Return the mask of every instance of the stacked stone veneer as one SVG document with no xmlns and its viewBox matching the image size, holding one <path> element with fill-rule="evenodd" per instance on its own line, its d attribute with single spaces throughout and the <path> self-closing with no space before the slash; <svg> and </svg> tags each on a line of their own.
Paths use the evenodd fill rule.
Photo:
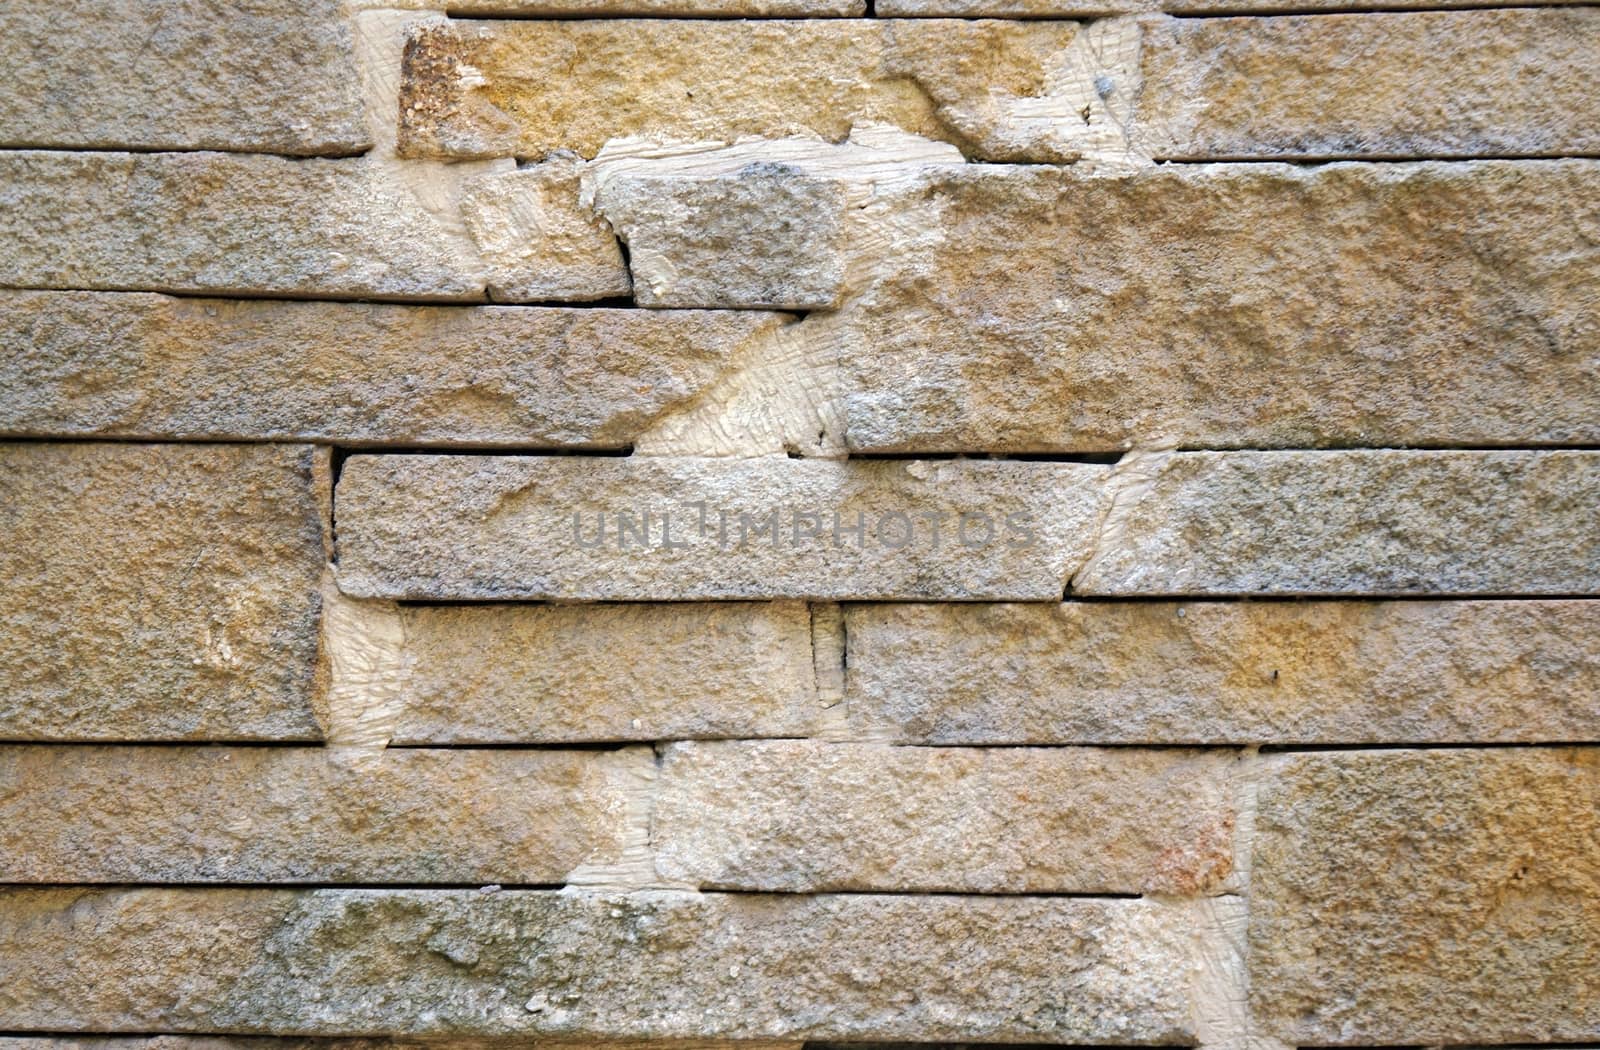
<svg viewBox="0 0 1600 1050">
<path fill-rule="evenodd" d="M 1600 1043 L 1600 15 L 1586 6 L 1334 11 L 1334 1 L 897 0 L 521 0 L 338 6 L 324 0 L 7 0 L 0 30 L 0 1050 L 378 1050 L 401 1042 L 717 1043 L 794 1050 L 803 1042 L 1351 1047 Z"/>
</svg>

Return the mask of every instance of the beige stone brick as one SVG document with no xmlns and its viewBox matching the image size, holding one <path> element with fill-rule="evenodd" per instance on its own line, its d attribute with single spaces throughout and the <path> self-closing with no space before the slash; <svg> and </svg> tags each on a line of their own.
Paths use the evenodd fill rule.
<svg viewBox="0 0 1600 1050">
<path fill-rule="evenodd" d="M 225 5 L 201 0 L 102 0 L 86 4 L 64 4 L 47 0 L 7 0 L 0 10 L 0 145 L 11 147 L 178 149 L 211 149 L 290 154 L 355 154 L 371 144 L 362 110 L 350 31 L 337 0 L 253 0 Z"/>
<path fill-rule="evenodd" d="M 1600 628 L 1600 604 L 1584 600 L 1458 601 L 1186 602 L 852 605 L 844 613 L 849 648 L 848 705 L 854 733 L 897 742 L 941 744 L 1324 744 L 1590 741 L 1600 735 L 1600 659 L 1591 642 Z"/>
<path fill-rule="evenodd" d="M 688 600 L 722 598 L 1052 598 L 1088 551 L 1099 510 L 1103 466 L 987 460 L 840 462 L 788 458 L 730 459 L 569 457 L 362 456 L 346 460 L 338 490 L 340 584 L 351 596 L 408 599 Z"/>
<path fill-rule="evenodd" d="M 144 293 L 0 292 L 0 431 L 29 436 L 86 435 L 167 439 L 314 439 L 356 443 L 626 447 L 660 415 L 691 399 L 734 365 L 749 344 L 774 332 L 785 318 L 768 314 L 513 307 L 446 307 L 176 298 Z"/>
<path fill-rule="evenodd" d="M 314 452 L 305 446 L 162 445 L 21 443 L 0 446 L 0 517 L 7 540 L 0 548 L 0 670 L 0 738 L 15 740 L 307 740 L 321 737 L 317 715 L 318 581 L 325 560 L 319 503 L 313 488 Z"/>
<path fill-rule="evenodd" d="M 616 863 L 624 854 L 630 793 L 653 774 L 654 758 L 646 748 L 606 752 L 402 749 L 355 755 L 341 749 L 264 747 L 30 747 L 0 747 L 0 878 L 12 883 L 157 882 L 560 883 L 582 865 Z"/>
<path fill-rule="evenodd" d="M 1190 982 L 1196 930 L 1192 911 L 1157 901 L 1048 898 L 642 894 L 380 890 L 135 890 L 0 889 L 0 1019 L 9 1029 L 330 1034 L 379 1030 L 396 1035 L 551 1035 L 596 1039 L 829 1038 L 1182 1044 L 1195 1039 Z M 1004 972 L 1004 982 L 974 979 Z"/>
<path fill-rule="evenodd" d="M 1313 17 L 1161 19 L 1146 22 L 1142 68 L 1144 82 L 1136 122 L 1139 149 L 1156 157 L 1212 158 L 1245 156 L 1382 157 L 1593 154 L 1600 148 L 1600 12 L 1591 7 L 1337 14 Z"/>
<path fill-rule="evenodd" d="M 538 158 L 564 148 L 591 159 L 607 141 L 636 135 L 655 139 L 732 141 L 742 136 L 773 138 L 797 134 L 842 141 L 855 126 L 884 125 L 958 145 L 971 157 L 1001 161 L 1074 159 L 1084 123 L 1080 110 L 1094 98 L 1080 81 L 1072 44 L 1080 31 L 1076 23 L 840 20 L 591 20 L 457 22 L 415 28 L 407 45 L 401 96 L 400 152 L 409 156 Z"/>
<path fill-rule="evenodd" d="M 391 738 L 398 743 L 446 743 L 577 742 L 811 735 L 823 719 L 813 664 L 810 616 L 803 602 L 557 606 L 501 605 L 403 608 L 403 676 Z"/>
<path fill-rule="evenodd" d="M 1293 1045 L 1558 1042 L 1591 1039 L 1600 1027 L 1600 988 L 1594 980 L 1600 916 L 1600 755 L 1591 748 L 1359 752 L 1292 756 L 1261 789 L 1250 911 L 1251 996 L 1264 1030 Z"/>
<path fill-rule="evenodd" d="M 853 890 L 984 893 L 1203 893 L 1218 890 L 1233 872 L 1234 801 L 1229 773 L 1235 753 L 1081 748 L 1031 749 L 927 748 L 805 741 L 672 743 L 663 753 L 662 782 L 651 826 L 659 875 L 706 888 L 805 892 Z"/>
<path fill-rule="evenodd" d="M 491 288 L 578 300 L 602 299 L 628 287 L 619 250 L 612 239 L 572 234 L 593 218 L 577 211 L 578 201 L 555 196 L 551 181 L 513 165 L 421 167 L 368 158 L 304 160 L 211 152 L 183 153 L 60 152 L 24 150 L 0 153 L 0 236 L 10 249 L 0 259 L 0 286 L 346 298 L 483 300 Z M 507 247 L 521 237 L 521 250 Z M 595 282 L 586 287 L 573 274 Z"/>
<path fill-rule="evenodd" d="M 1179 453 L 1154 458 L 1129 471 L 1090 560 L 1072 584 L 1083 595 L 1349 594 L 1356 595 L 1552 595 L 1600 593 L 1600 453 L 1581 451 L 1371 451 Z"/>
<path fill-rule="evenodd" d="M 1172 165 L 1112 178 L 1051 169 L 943 171 L 894 210 L 894 231 L 927 229 L 922 242 L 901 237 L 877 280 L 836 318 L 813 317 L 792 333 L 838 404 L 835 441 L 863 451 L 1093 451 L 1132 447 L 1244 448 L 1589 443 L 1600 440 L 1600 331 L 1591 302 L 1600 271 L 1600 224 L 1585 203 L 1600 194 L 1600 162 L 1569 161 L 1393 165 Z"/>
</svg>

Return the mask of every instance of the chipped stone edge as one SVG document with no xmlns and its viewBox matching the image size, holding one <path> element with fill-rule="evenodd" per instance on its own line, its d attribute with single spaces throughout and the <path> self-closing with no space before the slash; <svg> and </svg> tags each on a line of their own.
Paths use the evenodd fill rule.
<svg viewBox="0 0 1600 1050">
<path fill-rule="evenodd" d="M 1125 453 L 1102 479 L 1102 511 L 1088 554 L 1066 582 L 1067 594 L 1082 591 L 1092 593 L 1090 582 L 1099 572 L 1104 561 L 1119 551 L 1125 537 L 1136 522 L 1139 507 L 1165 469 L 1173 454 L 1172 450 L 1134 449 Z"/>
<path fill-rule="evenodd" d="M 325 745 L 349 758 L 380 751 L 387 747 L 402 713 L 413 660 L 407 648 L 403 616 L 394 602 L 349 598 L 339 588 L 331 565 L 324 573 L 321 588 L 322 605 L 321 662 L 326 670 L 318 718 L 323 727 Z"/>
</svg>

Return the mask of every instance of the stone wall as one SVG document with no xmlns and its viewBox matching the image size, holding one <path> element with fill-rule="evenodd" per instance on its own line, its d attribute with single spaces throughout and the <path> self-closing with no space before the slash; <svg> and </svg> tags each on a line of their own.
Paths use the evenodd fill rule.
<svg viewBox="0 0 1600 1050">
<path fill-rule="evenodd" d="M 6 0 L 0 28 L 0 1050 L 477 1050 L 498 1045 L 679 1050 L 866 1050 L 904 1045 L 1204 1046 L 1212 1050 L 1600 1044 L 1600 8 L 1384 0 L 392 0 Z"/>
</svg>

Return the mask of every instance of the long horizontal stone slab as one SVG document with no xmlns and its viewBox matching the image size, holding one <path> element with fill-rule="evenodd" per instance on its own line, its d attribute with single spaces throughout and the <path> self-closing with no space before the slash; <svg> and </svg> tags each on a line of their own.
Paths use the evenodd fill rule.
<svg viewBox="0 0 1600 1050">
<path fill-rule="evenodd" d="M 810 134 L 838 142 L 854 127 L 884 125 L 957 146 L 973 160 L 1052 162 L 1120 153 L 1154 158 L 1560 156 L 1600 151 L 1600 77 L 1589 57 L 1600 44 L 1600 13 L 1578 7 L 1181 19 L 1155 16 L 1083 26 L 1067 21 L 827 20 L 797 22 L 585 20 L 432 23 L 411 30 L 404 66 L 399 134 L 402 154 L 434 157 L 542 156 L 566 148 L 592 158 L 605 142 L 628 137 L 685 141 Z M 906 13 L 928 14 L 934 5 L 912 0 Z"/>
<path fill-rule="evenodd" d="M 1580 202 L 1600 197 L 1600 161 L 1287 165 L 1169 165 L 1114 178 L 1064 169 L 948 169 L 927 173 L 888 214 L 881 237 L 857 242 L 898 246 L 878 261 L 882 276 L 833 316 L 815 315 L 787 334 L 838 416 L 829 440 L 862 451 L 1100 451 L 1131 447 L 1255 447 L 1514 445 L 1600 442 L 1600 331 L 1592 321 L 1588 292 L 1600 278 L 1600 241 Z"/>
<path fill-rule="evenodd" d="M 32 436 L 83 435 L 171 439 L 311 439 L 356 442 L 626 447 L 657 418 L 697 395 L 731 367 L 748 344 L 771 335 L 786 319 L 765 313 L 511 307 L 446 307 L 178 298 L 142 293 L 0 291 L 0 432 Z"/>
<path fill-rule="evenodd" d="M 1155 157 L 1202 159 L 1242 156 L 1350 157 L 1379 156 L 1571 155 L 1600 152 L 1600 69 L 1592 58 L 1600 48 L 1600 9 L 1579 7 L 1340 14 L 1312 17 L 1152 19 L 1146 22 L 1135 136 L 1139 150 Z"/>
<path fill-rule="evenodd" d="M 406 606 L 399 611 L 403 634 L 391 738 L 395 743 L 549 743 L 812 735 L 823 721 L 813 656 L 811 617 L 803 602 L 554 605 Z"/>
<path fill-rule="evenodd" d="M 554 1035 L 591 1038 L 862 1038 L 1192 1045 L 1195 1025 L 1189 982 L 1195 949 L 1192 911 L 1155 901 L 1106 899 L 562 893 L 392 890 L 120 890 L 0 889 L 0 1024 L 13 1031 L 186 1032 L 435 1035 Z M 1005 973 L 1002 982 L 973 980 L 982 973 Z"/>
<path fill-rule="evenodd" d="M 1102 500 L 1099 484 L 1107 468 L 1081 464 L 979 460 L 843 462 L 780 458 L 732 460 L 655 457 L 356 455 L 345 461 L 337 492 L 340 587 L 351 596 L 423 600 L 679 600 L 744 598 L 891 599 L 1058 599 L 1065 580 L 1089 553 Z"/>
<path fill-rule="evenodd" d="M 1292 756 L 1260 790 L 1249 916 L 1251 1005 L 1264 1030 L 1291 1045 L 1564 1042 L 1593 1040 L 1600 1031 L 1600 986 L 1595 983 L 1595 945 L 1600 942 L 1600 750 L 1561 748 L 1360 752 Z"/>
<path fill-rule="evenodd" d="M 945 604 L 852 605 L 844 610 L 848 652 L 847 699 L 852 730 L 859 735 L 908 744 L 1321 744 L 1593 741 L 1600 738 L 1600 602 L 1584 600 L 1456 601 L 1164 602 L 963 605 Z"/>
<path fill-rule="evenodd" d="M 1119 489 L 1093 557 L 1072 582 L 1081 595 L 1345 594 L 1368 595 L 1523 595 L 1600 594 L 1600 452 L 1586 451 L 1340 451 L 1306 452 L 1174 453 L 1132 463 L 1112 485 Z"/>
<path fill-rule="evenodd" d="M 924 748 L 806 741 L 674 743 L 665 749 L 651 835 L 658 875 L 704 888 L 805 892 L 846 890 L 990 893 L 1203 893 L 1215 891 L 1232 873 L 1235 812 L 1230 773 L 1235 753 L 1081 748 L 1031 749 Z"/>
<path fill-rule="evenodd" d="M 454 17 L 502 17 L 557 18 L 566 16 L 601 17 L 667 17 L 684 18 L 717 17 L 760 18 L 785 17 L 860 16 L 866 12 L 866 0 L 464 0 L 451 5 L 450 10 Z"/>
<path fill-rule="evenodd" d="M 325 748 L 61 747 L 30 745 L 0 749 L 0 881 L 19 883 L 159 882 L 560 883 L 581 866 L 619 863 L 626 845 L 628 801 L 634 788 L 654 773 L 650 751 L 389 750 L 356 756 Z"/>
<path fill-rule="evenodd" d="M 63 1036 L 0 1036 L 0 1050 L 484 1050 L 488 1047 L 515 1045 L 529 1050 L 573 1050 L 584 1046 L 593 1050 L 648 1050 L 644 1042 L 632 1040 L 574 1040 L 557 1037 L 532 1041 L 522 1036 L 487 1040 L 481 1037 L 412 1039 L 404 1037 L 339 1037 L 303 1038 L 284 1036 L 189 1036 L 179 1035 L 133 1036 L 97 1035 Z M 803 1043 L 796 1041 L 724 1040 L 674 1040 L 672 1050 L 803 1050 Z"/>
<path fill-rule="evenodd" d="M 0 551 L 0 682 L 0 740 L 223 739 L 316 740 L 322 735 L 316 711 L 320 576 L 325 560 L 313 449 L 302 446 L 173 445 L 20 443 L 0 446 L 0 518 L 7 538 Z"/>
<path fill-rule="evenodd" d="M 480 300 L 496 288 L 502 300 L 595 299 L 627 293 L 628 280 L 615 239 L 591 214 L 578 212 L 576 181 L 569 172 L 485 164 L 427 172 L 378 159 L 302 159 L 211 152 L 181 153 L 62 152 L 21 150 L 0 152 L 0 235 L 9 249 L 0 259 L 2 287 L 167 291 L 218 294 Z"/>
<path fill-rule="evenodd" d="M 1220 16 L 1238 14 L 1244 7 L 1233 0 L 877 0 L 874 6 L 877 17 L 915 17 L 1012 18 L 1025 17 L 1092 18 L 1163 11 L 1179 14 Z M 1281 12 L 1313 14 L 1319 11 L 1341 12 L 1368 9 L 1382 11 L 1416 8 L 1475 8 L 1481 6 L 1481 0 L 1306 0 L 1250 0 L 1249 11 L 1265 15 Z M 1585 0 L 1543 0 L 1534 6 L 1581 5 Z"/>
<path fill-rule="evenodd" d="M 291 154 L 354 154 L 372 145 L 363 112 L 350 29 L 336 0 L 259 0 L 246 4 L 218 4 L 202 0 L 109 0 L 81 5 L 39 0 L 10 0 L 0 8 L 0 65 L 7 73 L 0 90 L 0 143 L 3 147 L 212 149 Z"/>
<path fill-rule="evenodd" d="M 1066 161 L 1079 154 L 1085 107 L 1104 107 L 1083 69 L 1081 27 L 1069 22 L 882 21 L 869 20 L 585 20 L 456 22 L 420 25 L 409 32 L 403 69 L 398 147 L 403 156 L 452 158 L 541 157 L 561 148 L 592 158 L 608 140 L 636 136 L 660 140 L 695 141 L 805 135 L 839 142 L 855 127 L 882 125 L 960 146 L 968 156 L 995 161 Z"/>
</svg>

